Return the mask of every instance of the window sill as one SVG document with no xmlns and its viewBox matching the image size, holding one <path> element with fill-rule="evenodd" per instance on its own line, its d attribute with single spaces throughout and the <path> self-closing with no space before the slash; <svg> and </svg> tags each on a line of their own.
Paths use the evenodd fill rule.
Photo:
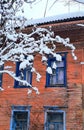
<svg viewBox="0 0 84 130">
<path fill-rule="evenodd" d="M 57 85 L 47 85 L 44 87 L 49 88 L 53 88 L 62 87 L 66 88 L 67 86 L 63 84 L 59 84 Z"/>
<path fill-rule="evenodd" d="M 14 86 L 15 89 L 22 88 L 30 88 L 30 86 Z"/>
</svg>

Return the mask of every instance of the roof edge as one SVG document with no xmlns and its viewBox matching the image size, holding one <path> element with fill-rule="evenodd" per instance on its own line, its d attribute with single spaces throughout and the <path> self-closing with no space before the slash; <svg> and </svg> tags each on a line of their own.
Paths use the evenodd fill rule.
<svg viewBox="0 0 84 130">
<path fill-rule="evenodd" d="M 41 25 L 49 23 L 55 23 L 66 22 L 78 20 L 84 20 L 84 12 L 77 12 L 73 13 L 68 13 L 60 15 L 59 15 L 48 17 L 37 19 L 31 19 L 26 21 L 25 26 L 30 26 L 37 25 Z"/>
</svg>

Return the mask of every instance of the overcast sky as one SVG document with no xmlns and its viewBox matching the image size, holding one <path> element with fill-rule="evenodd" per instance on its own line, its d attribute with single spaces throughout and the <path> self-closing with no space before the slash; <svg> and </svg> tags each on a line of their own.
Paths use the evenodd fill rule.
<svg viewBox="0 0 84 130">
<path fill-rule="evenodd" d="M 46 18 L 47 16 L 51 16 L 67 13 L 80 11 L 84 11 L 84 5 L 80 4 L 73 3 L 72 2 L 70 6 L 66 6 L 64 2 L 56 2 L 51 8 L 51 6 L 55 0 L 48 0 L 47 9 L 46 10 L 46 14 L 45 12 L 46 4 L 47 0 L 38 0 L 38 3 L 33 3 L 32 5 L 26 4 L 24 5 L 25 9 L 24 7 L 25 12 L 25 16 L 29 19 L 33 19 L 40 18 L 44 17 L 44 13 Z"/>
</svg>

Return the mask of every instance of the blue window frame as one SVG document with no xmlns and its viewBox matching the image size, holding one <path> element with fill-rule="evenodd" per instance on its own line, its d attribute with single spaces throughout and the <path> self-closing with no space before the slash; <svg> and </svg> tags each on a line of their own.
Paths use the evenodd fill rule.
<svg viewBox="0 0 84 130">
<path fill-rule="evenodd" d="M 29 83 L 31 84 L 32 82 L 32 75 L 31 68 L 29 66 L 27 67 L 23 70 L 19 70 L 20 62 L 17 62 L 16 65 L 16 77 L 18 77 L 23 80 L 25 80 Z M 15 84 L 14 87 L 17 88 L 28 88 L 30 86 L 27 86 L 24 84 L 20 82 L 15 80 Z"/>
<path fill-rule="evenodd" d="M 0 87 L 2 87 L 2 75 L 4 74 L 0 73 Z M 0 66 L 0 70 L 3 70 L 3 66 Z"/>
<path fill-rule="evenodd" d="M 31 106 L 12 106 L 12 115 L 11 119 L 10 130 L 29 130 L 29 126 L 30 114 L 30 110 Z"/>
<path fill-rule="evenodd" d="M 55 58 L 51 56 L 49 56 L 48 61 L 48 67 L 51 67 L 52 69 L 52 74 L 46 73 L 46 87 L 62 87 L 66 86 L 67 82 L 66 69 L 66 54 L 68 53 L 60 53 L 60 54 L 62 57 L 62 61 L 57 61 L 56 58 Z M 56 69 L 55 69 L 52 67 L 55 62 L 56 66 Z"/>
<path fill-rule="evenodd" d="M 55 106 L 53 107 L 49 106 L 51 107 L 46 107 L 45 110 L 45 123 L 44 130 L 66 130 L 65 125 L 65 111 L 61 110 L 59 110 L 61 109 Z"/>
</svg>

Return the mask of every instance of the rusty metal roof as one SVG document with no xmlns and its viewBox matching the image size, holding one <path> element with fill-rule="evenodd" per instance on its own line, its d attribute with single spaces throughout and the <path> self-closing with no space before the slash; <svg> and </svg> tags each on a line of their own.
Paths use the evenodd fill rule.
<svg viewBox="0 0 84 130">
<path fill-rule="evenodd" d="M 28 20 L 25 24 L 25 26 L 28 26 L 39 25 L 51 23 L 58 23 L 71 21 L 80 20 L 84 20 L 84 12 L 74 12 L 76 13 L 71 13 L 59 15 L 48 17 L 43 18 L 39 19 L 34 19 Z"/>
</svg>

